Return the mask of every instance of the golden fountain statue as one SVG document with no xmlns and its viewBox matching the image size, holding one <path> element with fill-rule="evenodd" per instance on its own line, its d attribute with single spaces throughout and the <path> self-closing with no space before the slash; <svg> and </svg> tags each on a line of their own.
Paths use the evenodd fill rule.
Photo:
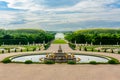
<svg viewBox="0 0 120 80">
<path fill-rule="evenodd" d="M 53 53 L 49 54 L 47 52 L 46 57 L 45 59 L 44 57 L 44 61 L 51 60 L 57 63 L 65 63 L 69 61 L 73 61 L 77 62 L 75 61 L 80 61 L 80 59 L 76 59 L 73 53 L 72 54 L 64 53 L 63 52 L 60 44 L 59 47 L 59 48 L 57 53 Z"/>
</svg>

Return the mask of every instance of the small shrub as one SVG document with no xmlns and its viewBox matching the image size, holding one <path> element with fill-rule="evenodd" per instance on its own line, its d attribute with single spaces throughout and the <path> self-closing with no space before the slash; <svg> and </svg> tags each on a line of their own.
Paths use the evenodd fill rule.
<svg viewBox="0 0 120 80">
<path fill-rule="evenodd" d="M 37 48 L 33 48 L 33 51 L 37 50 L 35 49 Z"/>
<path fill-rule="evenodd" d="M 20 51 L 23 52 L 22 48 Z"/>
<path fill-rule="evenodd" d="M 104 48 L 104 52 L 107 52 L 106 48 L 105 50 Z"/>
<path fill-rule="evenodd" d="M 2 53 L 5 53 L 4 49 L 3 51 L 2 49 Z"/>
<path fill-rule="evenodd" d="M 6 63 L 10 63 L 12 61 L 8 58 L 5 59 L 1 62 Z"/>
<path fill-rule="evenodd" d="M 67 64 L 76 64 L 76 62 L 74 61 L 68 61 Z"/>
<path fill-rule="evenodd" d="M 81 51 L 81 47 L 80 46 L 79 51 Z"/>
<path fill-rule="evenodd" d="M 31 64 L 34 63 L 30 60 L 27 60 L 26 59 L 25 64 Z"/>
<path fill-rule="evenodd" d="M 26 51 L 28 52 L 29 50 L 27 47 Z"/>
<path fill-rule="evenodd" d="M 91 51 L 92 51 L 93 53 L 94 49 L 93 47 Z"/>
<path fill-rule="evenodd" d="M 118 51 L 118 54 L 120 54 L 120 51 Z"/>
<path fill-rule="evenodd" d="M 84 51 L 87 51 L 87 48 L 85 46 Z"/>
<path fill-rule="evenodd" d="M 9 54 L 11 52 L 9 48 L 8 51 Z"/>
<path fill-rule="evenodd" d="M 113 49 L 111 49 L 111 53 L 114 53 Z"/>
<path fill-rule="evenodd" d="M 88 63 L 93 64 L 97 64 L 97 62 L 95 61 L 91 61 Z"/>
<path fill-rule="evenodd" d="M 41 50 L 40 46 L 39 48 L 39 52 Z"/>
<path fill-rule="evenodd" d="M 17 52 L 17 49 L 15 49 L 15 52 Z"/>
<path fill-rule="evenodd" d="M 47 60 L 43 63 L 48 64 L 55 64 L 55 62 L 51 60 Z"/>
<path fill-rule="evenodd" d="M 112 59 L 113 60 L 109 60 L 108 63 L 111 64 L 117 64 L 118 62 L 117 61 Z"/>
<path fill-rule="evenodd" d="M 98 49 L 98 52 L 100 52 L 100 49 Z"/>
</svg>

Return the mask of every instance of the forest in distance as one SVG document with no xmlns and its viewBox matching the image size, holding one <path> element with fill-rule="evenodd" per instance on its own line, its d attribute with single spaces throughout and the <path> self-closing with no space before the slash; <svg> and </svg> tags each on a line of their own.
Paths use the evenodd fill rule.
<svg viewBox="0 0 120 80">
<path fill-rule="evenodd" d="M 92 44 L 90 43 L 97 45 L 101 44 L 106 45 L 113 45 L 120 44 L 120 29 L 88 29 L 73 31 L 46 31 L 39 29 L 38 30 L 34 29 L 24 29 L 8 30 L 0 29 L 0 45 L 4 44 L 2 43 L 9 45 L 27 44 L 28 44 L 29 41 L 29 44 L 33 44 L 33 42 L 36 43 L 43 43 L 43 42 L 47 43 L 53 40 L 54 40 L 55 36 L 56 33 L 60 32 L 65 34 L 65 39 L 72 43 L 84 44 L 87 42 L 88 44 Z"/>
<path fill-rule="evenodd" d="M 75 31 L 71 33 L 66 33 L 66 38 L 65 36 L 66 40 L 68 40 L 69 42 L 76 43 L 74 42 L 78 43 L 81 43 L 86 44 L 84 43 L 92 44 L 90 43 L 97 45 L 114 45 L 118 44 L 116 45 L 120 44 L 120 29 L 88 29 L 84 30 L 81 30 Z"/>
<path fill-rule="evenodd" d="M 54 39 L 54 34 L 56 33 L 49 32 L 51 33 L 42 30 L 30 29 L 24 29 L 10 30 L 5 30 L 1 29 L 0 32 L 0 42 L 1 46 L 3 43 L 8 45 L 12 45 L 25 44 L 25 45 L 29 43 L 29 44 L 38 43 L 43 43 L 43 42 L 47 43 Z"/>
</svg>

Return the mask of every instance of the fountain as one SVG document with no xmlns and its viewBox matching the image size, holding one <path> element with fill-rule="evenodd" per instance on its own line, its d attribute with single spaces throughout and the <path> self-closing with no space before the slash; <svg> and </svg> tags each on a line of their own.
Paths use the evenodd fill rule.
<svg viewBox="0 0 120 80">
<path fill-rule="evenodd" d="M 59 48 L 57 53 L 47 54 L 46 53 L 46 58 L 45 56 L 44 61 L 49 61 L 47 60 L 53 61 L 57 63 L 67 63 L 68 61 L 72 61 L 76 62 L 76 58 L 75 58 L 74 54 L 68 54 L 63 52 L 60 44 L 59 47 Z M 79 58 L 79 60 L 80 60 L 80 59 Z"/>
<path fill-rule="evenodd" d="M 78 54 L 74 53 L 76 54 L 72 53 L 67 53 L 63 52 L 61 45 L 59 45 L 58 50 L 59 51 L 54 53 L 40 54 L 33 54 L 29 55 L 31 54 L 26 55 L 16 56 L 10 58 L 12 62 L 25 62 L 26 60 L 30 60 L 34 62 L 38 62 L 42 63 L 46 61 L 52 61 L 58 63 L 67 63 L 68 61 L 72 61 L 78 63 L 89 63 L 90 61 L 94 61 L 98 62 L 107 63 L 110 58 L 109 57 L 105 57 L 92 55 Z"/>
</svg>

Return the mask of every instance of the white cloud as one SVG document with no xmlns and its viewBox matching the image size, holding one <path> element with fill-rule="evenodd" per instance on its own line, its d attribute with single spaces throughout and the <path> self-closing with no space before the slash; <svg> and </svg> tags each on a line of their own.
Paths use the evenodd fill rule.
<svg viewBox="0 0 120 80">
<path fill-rule="evenodd" d="M 60 8 L 51 8 L 47 7 L 44 5 L 42 3 L 43 0 L 38 0 L 39 2 L 39 4 L 36 4 L 36 2 L 32 0 L 0 0 L 1 1 L 5 1 L 9 3 L 8 6 L 10 8 L 25 10 L 26 11 L 0 11 L 0 19 L 1 27 L 4 24 L 14 23 L 14 22 L 18 21 L 18 22 L 22 20 L 26 20 L 26 23 L 22 24 L 14 24 L 6 26 L 4 27 L 10 28 L 14 27 L 15 28 L 21 28 L 21 26 L 25 28 L 32 28 L 33 26 L 37 28 L 41 28 L 43 29 L 47 27 L 57 25 L 66 24 L 71 23 L 69 24 L 79 23 L 87 21 L 95 21 L 99 20 L 112 21 L 120 21 L 120 8 L 110 8 L 105 6 L 108 4 L 110 4 L 118 2 L 120 0 L 81 0 L 80 2 L 73 6 Z M 65 29 L 69 29 L 71 28 L 67 28 Z M 68 13 L 65 13 L 66 12 Z"/>
<path fill-rule="evenodd" d="M 35 4 L 34 1 L 30 0 L 0 0 L 1 1 L 5 1 L 9 3 L 8 6 L 9 8 L 20 9 L 27 10 L 25 9 L 30 10 L 42 10 L 43 8 L 43 6 Z"/>
<path fill-rule="evenodd" d="M 62 8 L 54 8 L 56 7 L 52 8 L 46 7 L 46 5 L 44 5 L 44 1 L 46 0 L 0 0 L 1 1 L 5 1 L 9 3 L 8 6 L 8 7 L 18 9 L 27 9 L 31 11 L 41 11 L 39 10 L 44 11 L 52 11 L 50 12 L 55 11 L 80 11 L 85 12 L 96 11 L 100 11 L 105 9 L 105 5 L 107 4 L 111 4 L 120 1 L 118 0 L 80 0 L 80 2 L 73 6 L 67 7 L 62 6 L 64 7 Z"/>
</svg>

